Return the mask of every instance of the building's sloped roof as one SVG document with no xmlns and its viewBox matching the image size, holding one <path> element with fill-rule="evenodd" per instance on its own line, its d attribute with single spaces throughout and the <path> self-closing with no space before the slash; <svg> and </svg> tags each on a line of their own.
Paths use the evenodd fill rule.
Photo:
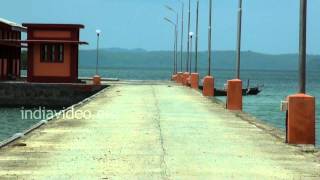
<svg viewBox="0 0 320 180">
<path fill-rule="evenodd" d="M 22 26 L 22 25 L 8 20 L 1 18 L 0 19 L 0 23 L 7 24 L 7 25 L 12 27 L 12 30 L 15 30 L 25 32 L 27 28 Z"/>
</svg>

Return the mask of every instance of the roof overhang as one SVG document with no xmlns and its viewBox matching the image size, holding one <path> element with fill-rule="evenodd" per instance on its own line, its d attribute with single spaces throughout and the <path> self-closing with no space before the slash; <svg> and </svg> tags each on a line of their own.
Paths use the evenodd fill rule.
<svg viewBox="0 0 320 180">
<path fill-rule="evenodd" d="M 49 24 L 33 23 L 23 23 L 22 25 L 28 28 L 76 28 L 81 29 L 85 28 L 85 26 L 81 24 Z"/>
<path fill-rule="evenodd" d="M 22 44 L 20 43 L 28 44 L 32 44 L 49 43 L 56 43 L 71 44 L 88 45 L 88 43 L 83 41 L 78 41 L 62 40 L 0 40 L 0 43 L 10 43 L 15 44 L 13 43 L 20 44 L 18 43 Z"/>
<path fill-rule="evenodd" d="M 27 32 L 27 28 L 17 23 L 1 18 L 0 19 L 0 23 L 4 24 L 10 27 L 12 27 L 10 28 L 14 31 Z"/>
</svg>

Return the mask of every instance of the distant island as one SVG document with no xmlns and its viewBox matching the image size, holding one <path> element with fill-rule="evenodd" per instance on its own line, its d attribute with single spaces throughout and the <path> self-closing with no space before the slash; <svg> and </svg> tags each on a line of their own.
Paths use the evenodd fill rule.
<svg viewBox="0 0 320 180">
<path fill-rule="evenodd" d="M 99 66 L 107 68 L 125 68 L 136 67 L 151 68 L 155 69 L 170 68 L 172 67 L 172 60 L 173 52 L 167 51 L 149 51 L 137 48 L 137 49 L 109 48 L 100 50 L 100 59 Z M 298 66 L 298 54 L 282 54 L 276 55 L 266 54 L 249 51 L 244 51 L 242 54 L 242 60 L 241 65 L 243 70 L 297 70 Z M 214 69 L 234 69 L 235 65 L 235 51 L 214 51 L 212 60 Z M 96 64 L 96 50 L 80 50 L 79 54 L 80 68 L 94 68 Z M 320 70 L 320 55 L 308 55 L 308 70 Z M 207 65 L 207 52 L 199 52 L 199 67 L 204 69 Z M 26 67 L 26 52 L 22 52 L 22 67 Z M 178 61 L 180 64 L 180 53 L 179 55 Z M 184 60 L 186 57 L 186 53 L 184 53 Z M 194 60 L 194 53 L 193 58 Z"/>
</svg>

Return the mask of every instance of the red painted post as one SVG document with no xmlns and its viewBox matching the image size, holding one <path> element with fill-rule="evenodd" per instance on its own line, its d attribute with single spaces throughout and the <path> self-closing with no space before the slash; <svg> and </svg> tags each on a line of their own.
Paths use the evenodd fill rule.
<svg viewBox="0 0 320 180">
<path fill-rule="evenodd" d="M 203 96 L 211 97 L 214 96 L 214 78 L 211 76 L 206 76 L 203 81 Z"/>
<path fill-rule="evenodd" d="M 183 85 L 187 85 L 187 83 L 189 76 L 189 72 L 185 72 L 183 75 Z"/>
<path fill-rule="evenodd" d="M 177 75 L 175 74 L 171 76 L 171 80 L 174 81 L 178 80 L 177 79 Z"/>
<path fill-rule="evenodd" d="M 182 84 L 183 78 L 183 73 L 182 72 L 178 72 L 177 74 L 177 78 L 176 82 L 180 84 Z"/>
<path fill-rule="evenodd" d="M 287 140 L 289 144 L 308 144 L 315 145 L 315 97 L 306 94 L 306 65 L 307 53 L 306 49 L 307 41 L 307 0 L 300 0 L 300 32 L 299 37 L 300 41 L 299 44 L 299 94 L 292 95 L 287 98 L 288 102 L 288 106 L 287 129 Z"/>
<path fill-rule="evenodd" d="M 242 81 L 239 79 L 228 80 L 227 97 L 227 109 L 229 110 L 242 111 L 242 91 Z"/>
<path fill-rule="evenodd" d="M 101 77 L 97 75 L 93 77 L 93 84 L 96 85 L 101 85 Z"/>
<path fill-rule="evenodd" d="M 196 89 L 196 90 L 199 89 L 199 73 L 192 73 L 190 79 L 191 88 Z"/>
<path fill-rule="evenodd" d="M 315 97 L 304 94 L 297 94 L 289 96 L 288 95 L 287 101 L 288 99 L 288 122 L 287 127 L 288 131 L 287 138 L 289 144 L 310 144 L 314 145 L 315 143 Z"/>
</svg>

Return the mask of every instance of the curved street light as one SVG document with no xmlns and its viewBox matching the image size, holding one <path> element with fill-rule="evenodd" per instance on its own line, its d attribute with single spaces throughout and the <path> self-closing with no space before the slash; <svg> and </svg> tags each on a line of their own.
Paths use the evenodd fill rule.
<svg viewBox="0 0 320 180">
<path fill-rule="evenodd" d="M 237 65 L 236 70 L 237 68 L 236 77 L 238 79 L 240 79 L 240 68 L 241 52 L 241 40 L 242 24 L 242 0 L 239 0 L 238 18 L 238 22 L 237 39 L 237 56 L 236 54 L 237 60 Z"/>
<path fill-rule="evenodd" d="M 211 42 L 212 38 L 212 0 L 209 0 L 209 20 L 208 35 L 208 76 L 211 76 L 211 56 L 212 46 Z"/>
<path fill-rule="evenodd" d="M 176 64 L 175 68 L 175 72 L 176 74 L 178 70 L 177 65 L 178 67 L 178 37 L 179 33 L 178 31 L 179 15 L 177 11 L 176 11 L 171 7 L 167 5 L 164 5 L 166 9 L 167 9 L 172 12 L 176 15 L 176 21 L 175 26 L 176 24 L 175 31 L 176 35 L 175 36 L 176 45 L 175 46 L 175 58 Z"/>
<path fill-rule="evenodd" d="M 192 60 L 192 55 L 193 49 L 192 51 L 193 47 L 193 45 L 192 47 L 194 33 L 193 32 L 189 32 L 190 45 L 189 48 L 190 46 L 189 54 L 190 52 L 189 59 L 189 70 L 190 68 L 189 73 L 191 74 Z"/>
<path fill-rule="evenodd" d="M 98 71 L 99 61 L 99 43 L 101 31 L 102 30 L 98 29 L 96 30 L 97 38 L 97 42 L 96 57 L 96 75 L 98 75 Z"/>
<path fill-rule="evenodd" d="M 194 70 L 196 74 L 198 70 L 198 44 L 199 28 L 199 0 L 197 0 L 196 20 L 196 32 L 195 39 L 196 37 L 195 42 L 196 40 L 195 45 L 195 70 Z"/>
<path fill-rule="evenodd" d="M 166 17 L 165 16 L 164 20 L 171 24 L 172 26 L 173 24 L 174 30 L 174 55 L 173 62 L 174 60 L 173 74 L 176 74 L 177 72 L 177 24 L 176 24 L 168 18 Z"/>
<path fill-rule="evenodd" d="M 190 44 L 190 38 L 189 34 L 186 36 L 188 36 L 187 49 L 187 54 L 186 69 L 187 71 L 186 72 L 190 71 L 189 70 L 190 53 L 190 46 L 189 48 Z M 188 34 L 190 32 L 190 28 L 191 14 L 191 1 L 189 0 L 188 3 Z"/>
<path fill-rule="evenodd" d="M 180 72 L 184 71 L 183 70 L 183 44 L 184 40 L 183 42 L 184 37 L 183 39 L 184 35 L 184 2 L 179 0 L 181 3 L 181 45 L 180 49 L 181 47 L 180 52 Z"/>
</svg>

